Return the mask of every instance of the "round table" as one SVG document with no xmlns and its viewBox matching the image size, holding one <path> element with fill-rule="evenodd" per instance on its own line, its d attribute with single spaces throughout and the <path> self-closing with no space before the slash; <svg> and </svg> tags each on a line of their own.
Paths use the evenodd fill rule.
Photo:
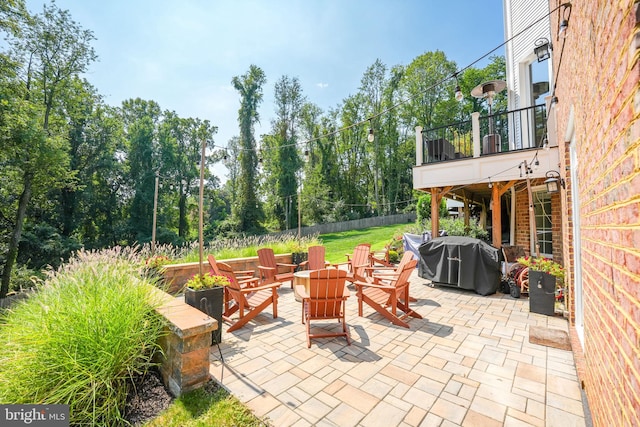
<svg viewBox="0 0 640 427">
<path fill-rule="evenodd" d="M 309 290 L 310 276 L 310 272 L 313 270 L 304 270 L 302 271 L 298 271 L 293 274 L 294 278 L 293 279 L 294 297 L 297 302 L 302 302 L 302 298 L 297 291 L 296 286 L 303 286 L 308 294 Z"/>
</svg>

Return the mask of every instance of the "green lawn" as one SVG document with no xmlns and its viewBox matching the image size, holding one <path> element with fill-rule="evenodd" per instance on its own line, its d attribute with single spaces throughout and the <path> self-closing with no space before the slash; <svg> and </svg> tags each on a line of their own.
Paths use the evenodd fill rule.
<svg viewBox="0 0 640 427">
<path fill-rule="evenodd" d="M 366 228 L 367 229 L 353 230 L 336 233 L 324 234 L 320 235 L 319 239 L 326 248 L 326 260 L 333 263 L 346 262 L 346 255 L 351 253 L 357 244 L 364 243 L 371 243 L 371 251 L 382 251 L 395 235 L 400 235 L 409 227 L 415 224 L 397 224 L 395 225 Z"/>
</svg>

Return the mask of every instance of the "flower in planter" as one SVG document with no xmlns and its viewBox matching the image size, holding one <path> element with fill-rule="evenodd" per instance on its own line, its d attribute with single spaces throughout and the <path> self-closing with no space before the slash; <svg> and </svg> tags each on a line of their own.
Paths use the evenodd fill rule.
<svg viewBox="0 0 640 427">
<path fill-rule="evenodd" d="M 171 261 L 167 256 L 161 255 L 157 255 L 149 258 L 145 261 L 145 263 L 146 267 L 150 269 L 159 270 L 165 265 L 169 264 Z"/>
<path fill-rule="evenodd" d="M 230 285 L 229 277 L 223 276 L 214 275 L 210 271 L 202 275 L 197 274 L 191 277 L 187 282 L 185 286 L 193 290 L 198 290 L 214 288 L 215 287 L 226 286 Z"/>
<path fill-rule="evenodd" d="M 516 260 L 519 263 L 527 267 L 531 270 L 539 271 L 547 273 L 556 277 L 559 281 L 563 281 L 565 272 L 563 267 L 558 263 L 548 258 L 534 257 L 528 257 L 521 257 Z"/>
</svg>

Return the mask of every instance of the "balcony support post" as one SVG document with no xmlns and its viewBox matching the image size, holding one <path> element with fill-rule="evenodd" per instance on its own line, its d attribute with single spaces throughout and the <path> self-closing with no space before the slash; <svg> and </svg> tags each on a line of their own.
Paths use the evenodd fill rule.
<svg viewBox="0 0 640 427">
<path fill-rule="evenodd" d="M 441 197 L 440 193 L 438 188 L 434 187 L 431 190 L 431 208 L 432 238 L 439 237 L 439 208 Z"/>
<path fill-rule="evenodd" d="M 494 184 L 492 188 L 492 198 L 491 202 L 492 206 L 492 243 L 494 247 L 499 248 L 502 246 L 501 207 L 500 196 L 500 189 L 498 184 Z"/>
</svg>

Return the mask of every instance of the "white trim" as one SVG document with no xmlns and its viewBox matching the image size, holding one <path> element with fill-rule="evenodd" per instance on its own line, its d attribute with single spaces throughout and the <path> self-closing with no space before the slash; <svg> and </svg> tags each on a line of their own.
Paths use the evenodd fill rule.
<svg viewBox="0 0 640 427">
<path fill-rule="evenodd" d="M 575 119 L 573 106 L 571 106 L 565 136 L 565 141 L 569 142 L 571 191 L 572 215 L 572 225 L 574 264 L 573 272 L 574 290 L 574 301 L 575 329 L 582 347 L 584 348 L 584 306 L 582 280 L 581 241 L 581 232 L 580 201 L 578 196 L 579 190 L 579 164 L 576 151 L 575 130 Z"/>
</svg>

